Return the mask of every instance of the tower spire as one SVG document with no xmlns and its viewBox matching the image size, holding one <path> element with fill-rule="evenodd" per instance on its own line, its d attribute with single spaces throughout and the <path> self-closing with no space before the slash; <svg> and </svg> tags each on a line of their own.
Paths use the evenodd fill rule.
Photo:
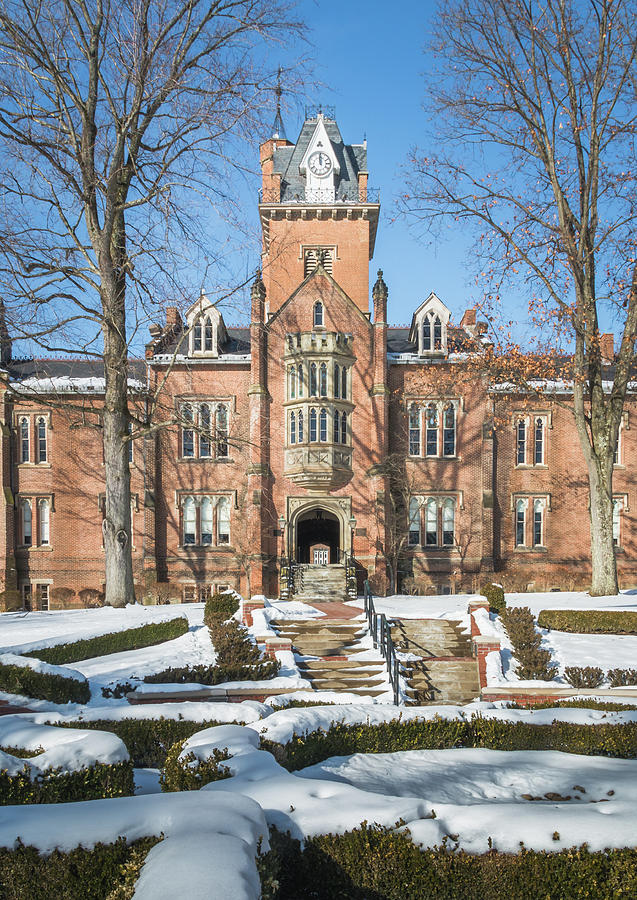
<svg viewBox="0 0 637 900">
<path fill-rule="evenodd" d="M 281 68 L 279 65 L 275 92 L 277 100 L 276 105 L 276 114 L 273 126 L 273 137 L 286 140 L 285 128 L 283 122 L 281 112 L 281 97 L 282 93 L 281 82 Z"/>
</svg>

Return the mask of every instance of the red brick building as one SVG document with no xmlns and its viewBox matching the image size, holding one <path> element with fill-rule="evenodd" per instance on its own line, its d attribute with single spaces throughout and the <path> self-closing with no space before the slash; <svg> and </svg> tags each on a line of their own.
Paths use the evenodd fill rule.
<svg viewBox="0 0 637 900">
<path fill-rule="evenodd" d="M 587 477 L 571 414 L 551 397 L 538 403 L 493 391 L 485 377 L 472 376 L 468 358 L 481 351 L 485 334 L 471 309 L 453 326 L 448 308 L 434 293 L 416 303 L 410 329 L 388 326 L 388 292 L 380 270 L 370 295 L 369 274 L 379 216 L 378 198 L 368 187 L 366 145 L 346 145 L 334 120 L 320 113 L 306 121 L 295 144 L 275 136 L 260 147 L 263 181 L 259 207 L 263 236 L 262 274 L 253 283 L 250 328 L 230 328 L 203 294 L 184 315 L 170 307 L 165 326 L 152 328 L 145 361 L 134 364 L 131 403 L 143 406 L 161 388 L 153 422 L 167 425 L 131 445 L 133 554 L 138 592 L 194 601 L 222 584 L 272 596 L 289 591 L 292 560 L 296 592 L 342 591 L 368 576 L 377 593 L 387 590 L 391 570 L 397 567 L 398 586 L 428 592 L 472 590 L 494 576 L 512 590 L 585 587 L 590 574 Z M 79 603 L 79 590 L 103 586 L 102 514 L 104 478 L 99 428 L 100 371 L 98 365 L 61 360 L 11 361 L 7 336 L 2 341 L 5 386 L 2 417 L 2 502 L 0 540 L 5 588 L 18 589 L 27 604 Z M 631 396 L 624 418 L 614 479 L 617 558 L 622 586 L 637 585 L 637 552 L 634 403 Z"/>
</svg>

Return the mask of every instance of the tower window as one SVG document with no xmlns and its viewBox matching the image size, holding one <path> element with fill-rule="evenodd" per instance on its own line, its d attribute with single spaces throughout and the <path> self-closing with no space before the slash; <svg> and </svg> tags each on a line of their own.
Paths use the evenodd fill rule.
<svg viewBox="0 0 637 900">
<path fill-rule="evenodd" d="M 321 397 L 327 397 L 327 367 L 326 363 L 321 363 L 319 370 L 319 392 Z"/>
<path fill-rule="evenodd" d="M 322 408 L 320 412 L 319 419 L 319 438 L 321 442 L 327 442 L 327 412 L 325 408 Z"/>
<path fill-rule="evenodd" d="M 290 417 L 290 443 L 295 445 L 296 441 L 296 416 L 294 412 L 291 412 Z"/>
<path fill-rule="evenodd" d="M 534 448 L 534 461 L 535 465 L 542 465 L 544 462 L 544 422 L 542 418 L 537 418 L 535 425 Z"/>
<path fill-rule="evenodd" d="M 313 322 L 314 326 L 320 327 L 324 325 L 324 311 L 323 304 L 318 300 L 314 305 L 313 316 Z"/>
<path fill-rule="evenodd" d="M 298 416 L 298 443 L 303 443 L 304 439 L 304 418 L 303 411 L 299 409 Z"/>
<path fill-rule="evenodd" d="M 37 445 L 38 463 L 47 462 L 47 432 L 46 419 L 40 416 L 37 420 Z"/>
<path fill-rule="evenodd" d="M 334 384 L 334 388 L 333 392 L 336 399 L 340 398 L 340 366 L 335 363 L 334 366 L 334 372 L 333 376 Z"/>
<path fill-rule="evenodd" d="M 30 456 L 29 426 L 29 422 L 28 418 L 24 417 L 20 419 L 20 462 L 29 462 Z"/>
<path fill-rule="evenodd" d="M 312 408 L 310 411 L 309 422 L 309 442 L 316 442 L 317 438 L 317 416 L 316 409 Z"/>
<path fill-rule="evenodd" d="M 323 268 L 331 275 L 333 271 L 334 248 L 322 247 L 324 248 L 306 248 L 304 252 L 304 277 L 308 277 L 317 267 L 320 255 L 322 255 Z"/>
<path fill-rule="evenodd" d="M 341 444 L 347 444 L 348 426 L 348 417 L 346 412 L 343 412 L 341 418 Z"/>
<path fill-rule="evenodd" d="M 316 363 L 311 363 L 310 367 L 309 386 L 309 396 L 313 397 L 317 395 L 318 391 L 317 376 L 317 368 Z"/>
<path fill-rule="evenodd" d="M 338 410 L 335 410 L 333 416 L 333 442 L 336 444 L 340 442 L 340 414 Z"/>
<path fill-rule="evenodd" d="M 517 424 L 516 460 L 516 465 L 524 465 L 526 461 L 526 420 L 520 419 Z"/>
<path fill-rule="evenodd" d="M 410 409 L 409 414 L 409 455 L 414 456 L 420 456 L 421 433 L 420 426 L 420 409 L 417 405 L 413 404 Z"/>
<path fill-rule="evenodd" d="M 523 500 L 518 500 L 516 507 L 515 534 L 515 545 L 519 547 L 521 546 L 525 546 L 525 530 L 526 508 L 526 502 Z"/>
</svg>

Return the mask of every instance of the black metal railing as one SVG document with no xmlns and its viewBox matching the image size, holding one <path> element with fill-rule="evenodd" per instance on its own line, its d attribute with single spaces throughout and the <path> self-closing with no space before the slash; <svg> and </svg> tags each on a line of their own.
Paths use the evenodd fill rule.
<svg viewBox="0 0 637 900">
<path fill-rule="evenodd" d="M 259 203 L 264 204 L 283 204 L 287 205 L 298 204 L 325 205 L 336 206 L 340 204 L 351 205 L 380 204 L 380 189 L 373 187 L 355 187 L 349 190 L 339 190 L 338 187 L 335 191 L 318 189 L 310 190 L 303 189 L 296 191 L 287 189 L 282 192 L 277 186 L 272 188 L 259 189 L 258 195 Z"/>
<path fill-rule="evenodd" d="M 369 630 L 372 638 L 374 648 L 379 649 L 386 662 L 390 684 L 393 690 L 394 704 L 399 706 L 400 689 L 399 685 L 400 665 L 391 633 L 391 627 L 384 613 L 379 615 L 375 610 L 372 594 L 365 594 L 364 601 L 364 607 Z"/>
</svg>

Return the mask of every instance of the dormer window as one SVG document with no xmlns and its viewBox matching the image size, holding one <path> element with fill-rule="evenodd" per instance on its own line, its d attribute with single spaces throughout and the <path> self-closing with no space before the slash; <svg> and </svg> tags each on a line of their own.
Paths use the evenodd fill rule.
<svg viewBox="0 0 637 900">
<path fill-rule="evenodd" d="M 187 313 L 187 326 L 189 330 L 188 353 L 189 357 L 200 357 L 204 356 L 216 358 L 219 354 L 219 347 L 228 339 L 222 316 L 214 305 L 202 294 L 196 303 Z"/>
<path fill-rule="evenodd" d="M 431 293 L 415 312 L 412 322 L 409 339 L 412 343 L 416 344 L 420 355 L 430 355 L 441 356 L 447 354 L 447 329 L 450 316 L 450 311 L 435 294 Z"/>
<path fill-rule="evenodd" d="M 314 305 L 313 322 L 314 327 L 322 327 L 324 324 L 324 311 L 323 304 L 318 300 Z"/>
</svg>

